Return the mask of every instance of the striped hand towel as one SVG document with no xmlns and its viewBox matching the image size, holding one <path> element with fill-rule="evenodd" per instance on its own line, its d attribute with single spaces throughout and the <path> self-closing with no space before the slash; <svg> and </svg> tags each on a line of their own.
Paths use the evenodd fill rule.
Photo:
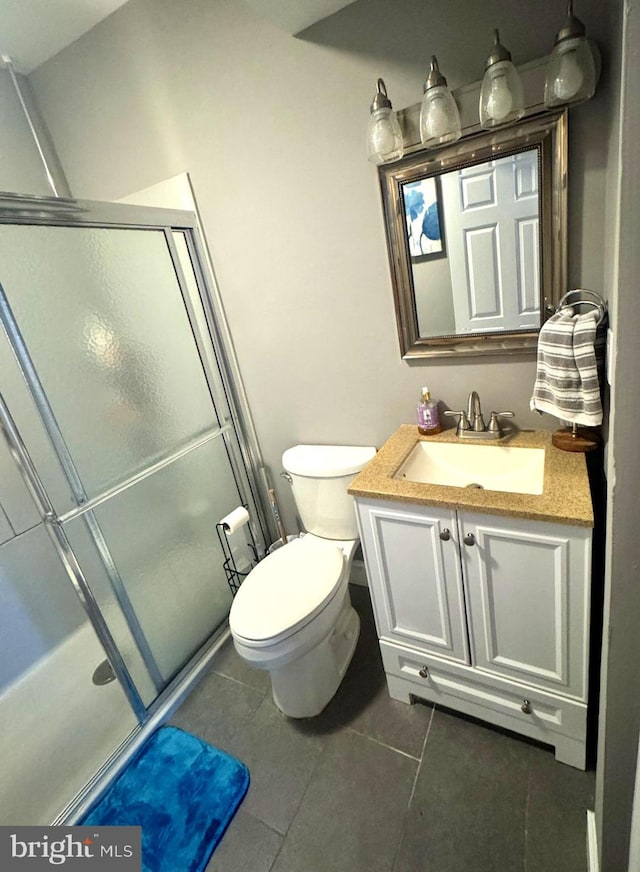
<svg viewBox="0 0 640 872">
<path fill-rule="evenodd" d="M 598 426 L 602 421 L 602 411 L 598 365 L 596 358 L 596 335 L 597 317 L 595 311 L 580 315 L 567 308 L 553 315 L 542 327 L 539 333 L 536 377 L 530 405 L 531 410 L 549 413 L 569 423 L 591 426 Z"/>
</svg>

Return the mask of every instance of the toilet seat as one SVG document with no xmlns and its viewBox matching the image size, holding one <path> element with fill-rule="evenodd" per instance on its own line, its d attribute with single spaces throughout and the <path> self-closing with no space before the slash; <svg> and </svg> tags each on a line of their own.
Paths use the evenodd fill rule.
<svg viewBox="0 0 640 872">
<path fill-rule="evenodd" d="M 229 618 L 230 629 L 234 637 L 250 647 L 272 646 L 297 632 L 325 609 L 340 588 L 344 573 L 345 555 L 336 544 L 314 537 L 306 536 L 291 542 L 269 555 L 254 568 L 241 586 L 234 599 Z"/>
</svg>

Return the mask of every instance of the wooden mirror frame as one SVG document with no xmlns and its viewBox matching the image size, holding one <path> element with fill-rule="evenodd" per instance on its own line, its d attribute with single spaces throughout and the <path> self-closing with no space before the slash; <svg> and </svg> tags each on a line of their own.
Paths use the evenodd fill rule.
<svg viewBox="0 0 640 872">
<path fill-rule="evenodd" d="M 403 359 L 446 357 L 454 355 L 520 354 L 533 352 L 537 344 L 538 330 L 466 334 L 427 338 L 419 336 L 411 263 L 409 256 L 401 186 L 416 179 L 461 169 L 497 158 L 536 148 L 539 154 L 540 274 L 540 326 L 554 309 L 566 288 L 567 260 L 567 110 L 530 117 L 504 129 L 476 133 L 435 151 L 420 151 L 393 163 L 378 167 L 400 345 Z"/>
</svg>

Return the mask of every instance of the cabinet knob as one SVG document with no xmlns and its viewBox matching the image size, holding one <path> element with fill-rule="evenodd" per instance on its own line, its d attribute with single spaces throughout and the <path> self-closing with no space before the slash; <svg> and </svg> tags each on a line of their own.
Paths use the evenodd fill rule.
<svg viewBox="0 0 640 872">
<path fill-rule="evenodd" d="M 534 711 L 531 702 L 527 699 L 523 699 L 521 707 L 522 712 L 526 714 L 530 714 Z"/>
<path fill-rule="evenodd" d="M 439 536 L 442 541 L 449 541 L 451 537 L 450 531 L 448 528 L 444 528 L 440 533 Z"/>
<path fill-rule="evenodd" d="M 429 670 L 428 666 L 424 665 L 419 671 L 419 676 L 426 679 L 429 678 Z"/>
<path fill-rule="evenodd" d="M 475 545 L 476 542 L 475 537 L 473 533 L 469 533 L 464 536 L 464 540 L 463 540 L 466 545 L 471 546 Z"/>
</svg>

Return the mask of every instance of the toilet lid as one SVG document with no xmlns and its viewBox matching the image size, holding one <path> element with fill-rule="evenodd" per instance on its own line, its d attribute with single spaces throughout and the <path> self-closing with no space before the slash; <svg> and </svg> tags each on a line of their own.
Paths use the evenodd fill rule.
<svg viewBox="0 0 640 872">
<path fill-rule="evenodd" d="M 293 541 L 270 554 L 256 566 L 242 584 L 233 601 L 229 619 L 232 634 L 250 642 L 271 644 L 294 633 L 318 614 L 331 599 L 341 581 L 345 556 L 338 546 L 309 537 L 304 537 Z"/>
</svg>

